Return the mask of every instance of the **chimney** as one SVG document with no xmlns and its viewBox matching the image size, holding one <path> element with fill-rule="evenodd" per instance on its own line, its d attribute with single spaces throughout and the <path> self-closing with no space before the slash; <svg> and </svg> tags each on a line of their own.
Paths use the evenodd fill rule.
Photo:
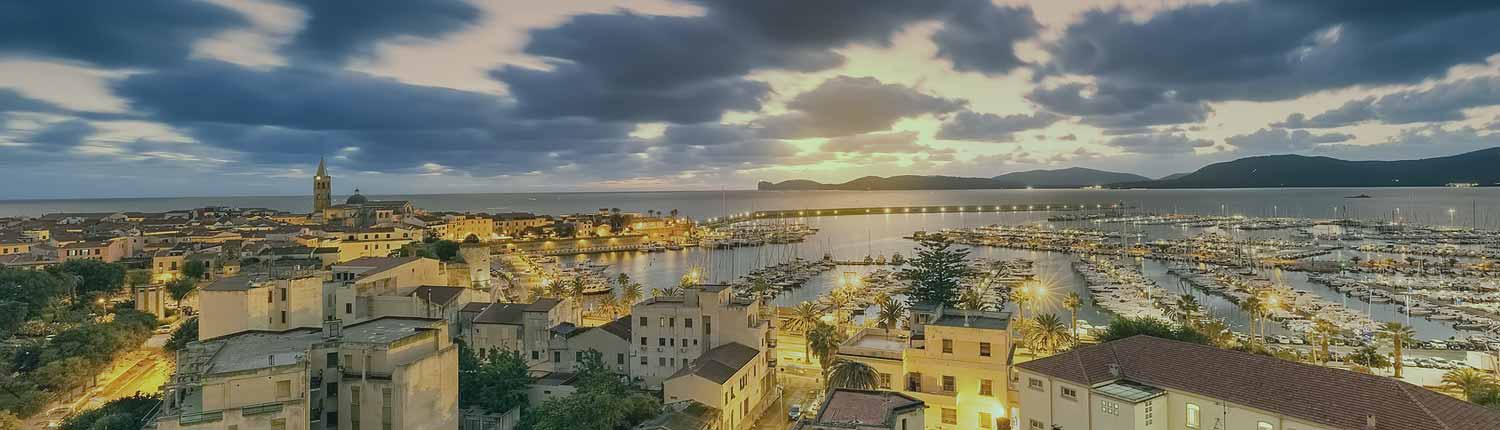
<svg viewBox="0 0 1500 430">
<path fill-rule="evenodd" d="M 1108 364 L 1108 370 L 1111 376 L 1115 378 L 1121 378 L 1121 371 L 1119 365 L 1114 363 L 1110 363 L 1112 364 Z"/>
</svg>

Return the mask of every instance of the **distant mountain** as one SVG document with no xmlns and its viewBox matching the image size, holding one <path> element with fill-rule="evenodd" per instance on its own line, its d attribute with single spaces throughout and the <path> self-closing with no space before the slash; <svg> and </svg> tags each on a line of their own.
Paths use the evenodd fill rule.
<svg viewBox="0 0 1500 430">
<path fill-rule="evenodd" d="M 1018 183 L 986 178 L 977 178 L 942 176 L 901 175 L 889 177 L 868 176 L 837 184 L 825 184 L 807 180 L 791 180 L 775 183 L 762 181 L 758 183 L 757 189 L 765 191 L 813 190 L 931 190 L 1020 188 L 1025 186 Z"/>
<path fill-rule="evenodd" d="M 1063 169 L 1045 170 L 1034 170 L 1009 173 L 991 178 L 998 181 L 1018 183 L 1025 186 L 1059 188 L 1074 188 L 1097 185 L 1107 185 L 1116 183 L 1129 182 L 1149 181 L 1149 178 L 1136 174 L 1113 172 L 1077 167 Z"/>
<path fill-rule="evenodd" d="M 1452 156 L 1412 160 L 1388 161 L 1351 161 L 1319 156 L 1281 155 L 1251 157 L 1213 164 L 1177 178 L 1116 184 L 1117 188 L 1248 188 L 1271 187 L 1369 187 L 1392 186 L 1440 186 L 1451 183 L 1476 183 L 1488 186 L 1500 184 L 1500 148 L 1491 148 Z"/>
<path fill-rule="evenodd" d="M 1160 180 L 1170 180 L 1180 178 L 1191 173 L 1189 172 L 1184 172 L 1182 173 L 1176 173 L 1165 176 L 1157 179 Z"/>
</svg>

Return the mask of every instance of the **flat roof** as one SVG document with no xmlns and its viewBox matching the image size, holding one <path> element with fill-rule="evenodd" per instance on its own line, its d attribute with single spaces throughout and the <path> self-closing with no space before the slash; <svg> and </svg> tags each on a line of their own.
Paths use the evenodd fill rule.
<svg viewBox="0 0 1500 430">
<path fill-rule="evenodd" d="M 1164 393 L 1164 390 L 1147 385 L 1127 380 L 1119 380 L 1093 389 L 1099 393 L 1111 397 L 1133 403 L 1136 403 L 1156 397 Z"/>
<path fill-rule="evenodd" d="M 420 333 L 432 328 L 434 322 L 442 320 L 436 319 L 409 317 L 381 317 L 344 326 L 340 340 L 344 342 L 367 343 L 391 343 Z"/>
</svg>

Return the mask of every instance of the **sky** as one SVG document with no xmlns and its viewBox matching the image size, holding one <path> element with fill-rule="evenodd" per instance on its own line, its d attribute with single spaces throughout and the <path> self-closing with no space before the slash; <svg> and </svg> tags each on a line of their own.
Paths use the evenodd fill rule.
<svg viewBox="0 0 1500 430">
<path fill-rule="evenodd" d="M 336 193 L 428 193 L 744 189 L 761 182 L 799 178 L 838 183 L 867 175 L 933 174 L 987 177 L 1015 171 L 1080 166 L 1160 177 L 1246 156 L 1291 153 L 1353 159 L 1406 159 L 1450 155 L 1500 144 L 1500 2 L 1467 1 L 1285 0 L 1241 1 L 739 0 L 106 0 L 50 1 L 0 0 L 0 185 L 0 199 L 309 194 L 317 160 L 326 158 Z"/>
</svg>

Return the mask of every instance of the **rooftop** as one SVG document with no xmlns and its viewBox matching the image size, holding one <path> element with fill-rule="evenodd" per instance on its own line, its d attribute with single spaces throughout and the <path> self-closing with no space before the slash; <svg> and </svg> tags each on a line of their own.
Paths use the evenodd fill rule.
<svg viewBox="0 0 1500 430">
<path fill-rule="evenodd" d="M 489 305 L 478 315 L 474 318 L 473 323 L 480 324 L 498 324 L 521 325 L 523 313 L 527 304 L 511 303 L 495 303 Z"/>
<path fill-rule="evenodd" d="M 730 342 L 707 351 L 688 365 L 672 375 L 671 379 L 691 374 L 696 375 L 720 384 L 727 382 L 735 374 L 754 359 L 760 352 L 755 349 L 736 342 Z"/>
<path fill-rule="evenodd" d="M 1138 403 L 1145 400 L 1153 398 L 1165 393 L 1165 391 L 1155 387 L 1127 380 L 1121 379 L 1093 389 L 1101 394 L 1131 403 Z"/>
<path fill-rule="evenodd" d="M 426 331 L 434 327 L 434 323 L 443 321 L 439 319 L 408 317 L 394 317 L 388 316 L 354 323 L 343 327 L 340 340 L 344 342 L 381 344 L 394 342 Z"/>
<path fill-rule="evenodd" d="M 362 257 L 346 262 L 333 265 L 338 270 L 358 272 L 362 276 L 370 276 L 422 259 L 422 257 Z"/>
<path fill-rule="evenodd" d="M 450 303 L 466 289 L 462 287 L 440 286 L 419 286 L 413 293 L 414 296 L 426 300 L 431 303 L 442 304 Z"/>
<path fill-rule="evenodd" d="M 721 413 L 719 409 L 690 400 L 664 405 L 665 412 L 637 426 L 637 430 L 700 430 L 712 428 Z"/>
<path fill-rule="evenodd" d="M 920 400 L 900 393 L 889 391 L 859 390 L 836 388 L 831 391 L 816 418 L 813 422 L 803 425 L 801 429 L 836 429 L 893 428 L 895 416 L 907 411 L 924 408 L 925 404 Z"/>
<path fill-rule="evenodd" d="M 1372 430 L 1492 430 L 1500 428 L 1500 413 L 1439 393 L 1391 378 L 1311 365 L 1208 346 L 1139 335 L 1130 338 L 1079 348 L 1069 352 L 1018 364 L 1020 369 L 1091 386 L 1125 380 L 1162 389 L 1179 390 L 1281 414 L 1318 425 L 1343 429 L 1366 429 L 1369 418 L 1374 417 L 1376 424 Z M 1118 365 L 1118 374 L 1111 372 L 1111 365 Z"/>
</svg>

